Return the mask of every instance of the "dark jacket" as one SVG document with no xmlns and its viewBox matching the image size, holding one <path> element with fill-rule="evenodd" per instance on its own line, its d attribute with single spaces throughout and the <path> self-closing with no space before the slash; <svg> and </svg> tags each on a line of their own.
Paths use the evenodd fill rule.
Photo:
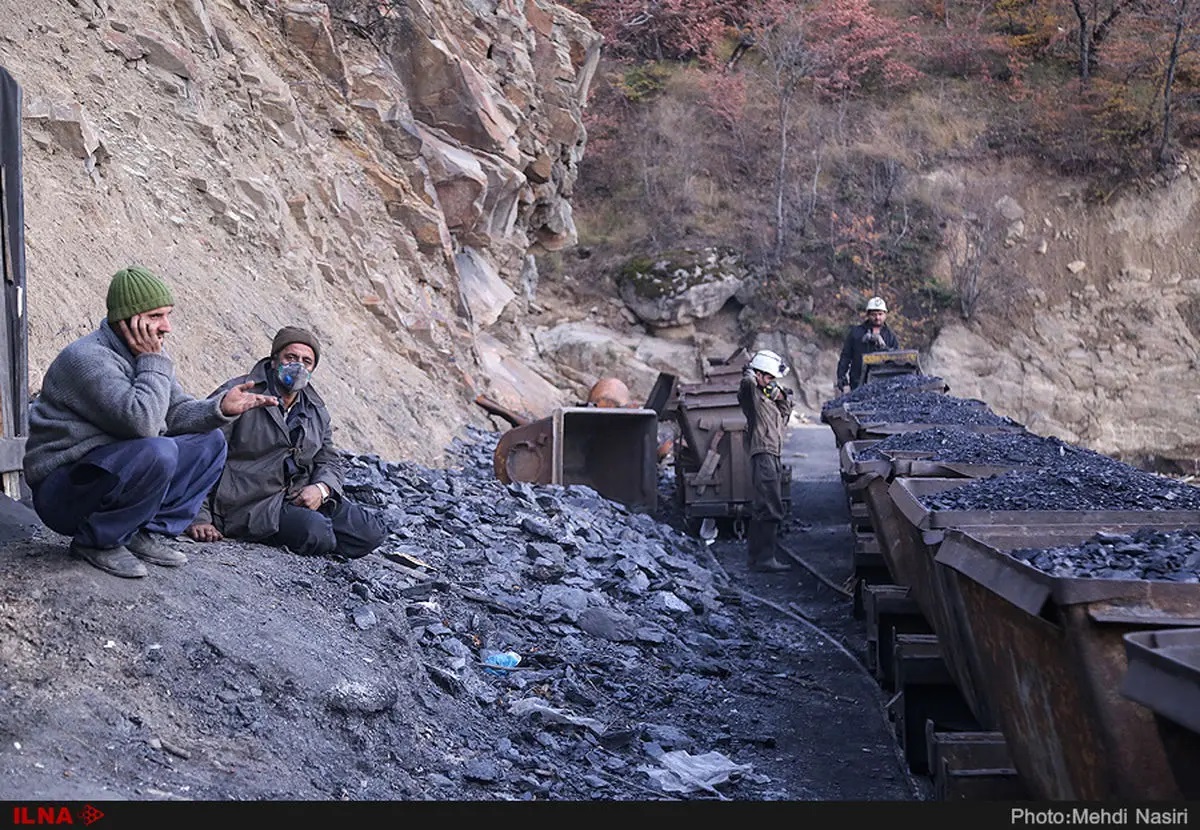
<svg viewBox="0 0 1200 830">
<path fill-rule="evenodd" d="M 871 342 L 868 336 L 870 329 L 869 323 L 863 322 L 850 328 L 845 339 L 836 371 L 835 386 L 848 385 L 853 389 L 861 385 L 863 355 L 878 351 L 895 350 L 900 349 L 898 339 L 885 323 L 880 332 L 884 346 Z"/>
<path fill-rule="evenodd" d="M 784 437 L 793 407 L 790 390 L 776 384 L 774 397 L 769 397 L 766 391 L 759 387 L 752 369 L 746 368 L 738 389 L 737 398 L 747 422 L 744 437 L 749 458 L 760 453 L 768 453 L 777 457 L 781 456 Z"/>
<path fill-rule="evenodd" d="M 224 534 L 233 538 L 262 539 L 278 532 L 280 511 L 284 498 L 293 498 L 304 486 L 321 482 L 329 487 L 332 498 L 341 498 L 345 473 L 345 461 L 333 445 L 330 413 L 320 395 L 309 385 L 302 389 L 294 406 L 304 406 L 298 429 L 286 422 L 283 406 L 256 408 L 245 413 L 225 429 L 229 454 L 221 477 L 195 521 L 212 523 Z M 249 380 L 255 382 L 252 392 L 275 395 L 266 380 L 271 358 L 264 358 L 257 363 L 249 374 L 229 380 L 212 394 L 217 397 L 233 386 Z M 293 431 L 298 432 L 294 445 L 291 436 Z"/>
</svg>

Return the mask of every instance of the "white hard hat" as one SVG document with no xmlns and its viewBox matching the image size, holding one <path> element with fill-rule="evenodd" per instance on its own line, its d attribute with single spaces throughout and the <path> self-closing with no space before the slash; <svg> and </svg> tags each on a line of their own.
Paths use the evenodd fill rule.
<svg viewBox="0 0 1200 830">
<path fill-rule="evenodd" d="M 887 307 L 885 301 L 879 296 L 873 297 L 866 303 L 866 312 L 877 311 L 887 312 Z"/>
<path fill-rule="evenodd" d="M 769 350 L 760 350 L 754 354 L 749 364 L 752 369 L 762 371 L 776 378 L 780 378 L 787 374 L 788 368 L 777 353 Z"/>
</svg>

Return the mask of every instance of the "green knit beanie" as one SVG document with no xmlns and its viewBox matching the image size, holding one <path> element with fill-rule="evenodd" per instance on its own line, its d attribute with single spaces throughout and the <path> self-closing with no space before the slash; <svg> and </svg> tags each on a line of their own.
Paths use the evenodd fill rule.
<svg viewBox="0 0 1200 830">
<path fill-rule="evenodd" d="M 131 266 L 117 272 L 112 278 L 107 294 L 107 320 L 112 324 L 141 313 L 162 307 L 176 305 L 172 291 L 162 280 L 146 269 L 140 266 Z"/>
</svg>

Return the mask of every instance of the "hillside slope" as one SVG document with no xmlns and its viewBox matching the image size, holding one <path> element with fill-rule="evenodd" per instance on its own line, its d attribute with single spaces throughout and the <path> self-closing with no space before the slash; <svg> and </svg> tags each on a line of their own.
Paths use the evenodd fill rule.
<svg viewBox="0 0 1200 830">
<path fill-rule="evenodd" d="M 574 241 L 569 195 L 584 140 L 579 114 L 600 43 L 584 19 L 550 3 L 500 3 L 488 14 L 458 0 L 428 0 L 393 9 L 388 19 L 369 21 L 372 3 L 288 4 L 226 0 L 73 3 L 0 1 L 0 61 L 24 90 L 24 165 L 31 391 L 37 393 L 42 372 L 61 347 L 99 323 L 109 275 L 132 261 L 161 273 L 178 292 L 177 329 L 170 345 L 186 389 L 203 395 L 265 354 L 276 328 L 290 323 L 312 328 L 326 344 L 318 383 L 338 415 L 339 441 L 348 449 L 433 461 L 465 422 L 485 423 L 473 400 L 480 392 L 511 401 L 513 389 L 491 385 L 489 366 L 515 361 L 504 342 L 522 343 L 512 326 L 497 325 L 484 353 L 476 340 L 516 295 L 505 285 L 533 267 L 530 250 L 556 248 Z M 552 402 L 564 393 L 523 364 L 516 371 L 534 401 Z"/>
</svg>

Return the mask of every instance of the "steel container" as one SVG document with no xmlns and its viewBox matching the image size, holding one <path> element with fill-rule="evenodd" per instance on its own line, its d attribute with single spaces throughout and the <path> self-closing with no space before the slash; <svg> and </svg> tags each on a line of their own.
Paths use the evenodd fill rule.
<svg viewBox="0 0 1200 830">
<path fill-rule="evenodd" d="M 1053 577 L 1009 555 L 1016 549 L 1079 544 L 1100 530 L 1129 530 L 1150 524 L 1163 528 L 1200 524 L 1200 517 L 1193 511 L 1164 512 L 1129 523 L 1105 519 L 1137 511 L 1115 511 L 1070 525 L 1064 521 L 1047 526 L 1021 525 L 1014 515 L 1009 525 L 948 528 L 936 554 L 938 598 L 945 609 L 935 626 L 943 652 L 967 658 L 955 666 L 994 718 L 996 727 L 1004 736 L 1018 772 L 1034 799 L 1089 801 L 1117 799 L 1163 800 L 1181 798 L 1181 793 L 1151 712 L 1118 693 L 1127 666 L 1124 635 L 1149 628 L 1200 626 L 1200 585 L 1160 581 Z"/>
<path fill-rule="evenodd" d="M 1173 629 L 1132 632 L 1124 635 L 1127 669 L 1119 690 L 1123 695 L 1155 713 L 1155 720 L 1167 757 L 1184 798 L 1188 800 L 1200 800 L 1200 628 Z"/>
</svg>

